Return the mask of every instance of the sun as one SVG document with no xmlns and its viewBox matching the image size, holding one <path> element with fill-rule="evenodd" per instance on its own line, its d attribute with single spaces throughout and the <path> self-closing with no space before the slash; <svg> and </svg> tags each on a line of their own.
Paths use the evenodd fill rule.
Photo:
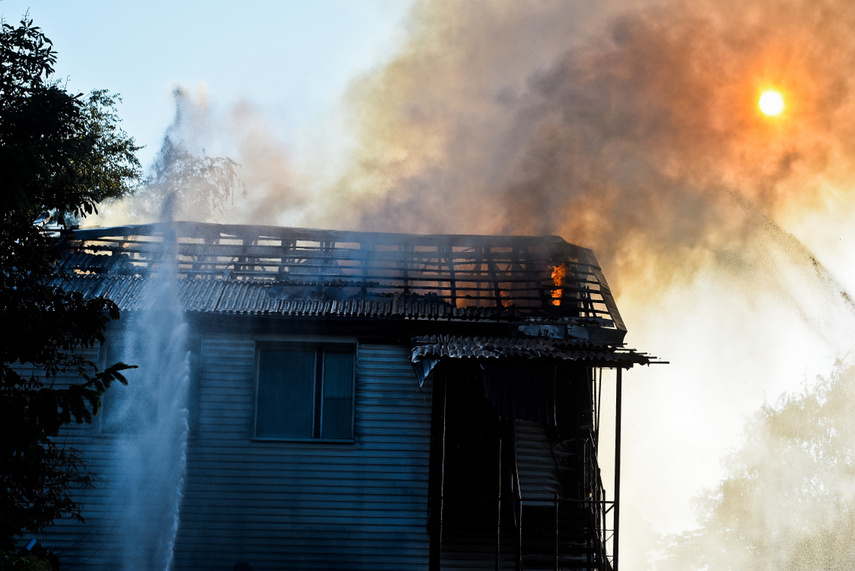
<svg viewBox="0 0 855 571">
<path fill-rule="evenodd" d="M 779 91 L 773 89 L 769 89 L 762 92 L 758 101 L 758 105 L 762 113 L 772 117 L 780 115 L 785 110 L 785 104 L 783 96 Z"/>
</svg>

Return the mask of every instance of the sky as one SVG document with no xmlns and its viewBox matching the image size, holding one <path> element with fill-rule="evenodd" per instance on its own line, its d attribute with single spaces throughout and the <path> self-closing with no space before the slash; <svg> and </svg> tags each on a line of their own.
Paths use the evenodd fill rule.
<svg viewBox="0 0 855 571">
<path fill-rule="evenodd" d="M 102 88 L 122 96 L 119 112 L 125 131 L 144 147 L 138 157 L 147 166 L 159 149 L 165 132 L 175 116 L 174 88 L 181 87 L 196 95 L 205 92 L 215 107 L 245 103 L 262 109 L 284 143 L 292 145 L 334 110 L 349 80 L 383 61 L 384 54 L 391 52 L 404 33 L 404 18 L 410 2 L 403 0 L 327 0 L 320 2 L 250 0 L 237 7 L 232 2 L 198 1 L 129 3 L 88 0 L 72 2 L 45 0 L 1 0 L 0 12 L 7 23 L 16 24 L 26 12 L 53 42 L 59 55 L 55 77 L 66 80 L 69 91 L 84 93 Z"/>
<path fill-rule="evenodd" d="M 13 24 L 26 10 L 51 38 L 59 54 L 58 73 L 74 92 L 102 88 L 121 94 L 123 126 L 144 148 L 139 157 L 148 166 L 167 135 L 197 153 L 234 158 L 247 189 L 213 217 L 216 221 L 417 232 L 553 234 L 594 249 L 617 296 L 632 345 L 671 362 L 625 375 L 622 554 L 627 568 L 652 568 L 647 551 L 660 535 L 682 532 L 695 526 L 695 497 L 738 469 L 727 456 L 747 444 L 746 421 L 785 395 L 808 391 L 817 378 L 837 374 L 851 357 L 847 341 L 855 332 L 855 310 L 843 292 L 855 290 L 854 247 L 855 103 L 850 96 L 855 66 L 855 8 L 842 1 L 758 0 L 749 5 L 733 0 L 563 1 L 347 0 L 314 2 L 206 2 L 69 2 L 0 0 L 0 13 Z M 766 87 L 781 89 L 788 109 L 778 118 L 765 117 L 756 104 Z M 130 222 L 143 210 L 131 202 L 104 209 L 100 224 Z M 772 509 L 766 524 L 774 530 L 788 521 Z"/>
</svg>

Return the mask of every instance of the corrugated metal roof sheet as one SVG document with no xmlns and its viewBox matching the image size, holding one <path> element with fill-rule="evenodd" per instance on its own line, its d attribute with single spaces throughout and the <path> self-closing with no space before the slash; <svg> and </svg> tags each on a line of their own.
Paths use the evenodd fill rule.
<svg viewBox="0 0 855 571">
<path fill-rule="evenodd" d="M 360 298 L 343 300 L 319 298 L 287 299 L 271 293 L 276 284 L 233 280 L 203 279 L 184 279 L 179 281 L 179 295 L 185 310 L 189 312 L 231 315 L 273 315 L 297 317 L 398 318 L 428 320 L 476 320 L 506 321 L 524 319 L 514 308 L 478 307 L 454 307 L 436 298 L 403 297 L 399 296 L 373 299 Z M 101 296 L 111 299 L 124 311 L 135 311 L 148 309 L 156 305 L 157 300 L 150 296 L 146 288 L 149 281 L 140 276 L 70 275 L 61 282 L 65 290 L 78 292 L 88 297 Z M 603 327 L 603 321 L 593 318 L 565 317 L 556 320 L 591 327 Z"/>
<path fill-rule="evenodd" d="M 652 361 L 647 355 L 619 346 L 567 339 L 555 339 L 539 337 L 490 337 L 442 335 L 414 337 L 411 358 L 413 363 L 425 360 L 470 358 L 475 359 L 512 358 L 535 359 L 554 359 L 575 361 L 612 366 L 629 367 L 638 364 L 648 364 Z"/>
</svg>

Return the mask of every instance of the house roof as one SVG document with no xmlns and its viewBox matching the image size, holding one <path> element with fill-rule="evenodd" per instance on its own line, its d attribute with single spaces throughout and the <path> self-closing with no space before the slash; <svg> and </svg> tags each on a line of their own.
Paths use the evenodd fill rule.
<svg viewBox="0 0 855 571">
<path fill-rule="evenodd" d="M 620 349 L 626 331 L 610 289 L 593 252 L 551 236 L 422 235 L 177 222 L 167 226 L 157 224 L 76 230 L 62 237 L 62 266 L 68 272 L 62 287 L 85 295 L 111 298 L 123 310 L 145 310 L 157 302 L 146 293 L 150 275 L 171 266 L 178 275 L 178 295 L 186 311 L 201 314 L 376 320 L 445 321 L 507 325 L 490 343 L 495 355 L 585 360 L 624 366 L 646 362 L 646 356 Z M 440 341 L 424 337 L 414 341 L 413 360 L 447 357 L 489 357 L 488 345 L 471 337 L 445 337 Z"/>
<path fill-rule="evenodd" d="M 606 281 L 592 250 L 569 244 L 559 237 L 392 234 L 177 222 L 165 232 L 161 225 L 142 225 L 72 231 L 62 243 L 67 253 L 63 266 L 73 274 L 74 289 L 97 288 L 100 293 L 118 293 L 120 305 L 137 305 L 138 281 L 163 264 L 164 236 L 174 240 L 187 309 L 212 312 L 377 314 L 443 318 L 493 318 L 507 314 L 532 315 L 562 320 L 593 320 L 601 326 L 625 330 Z"/>
</svg>

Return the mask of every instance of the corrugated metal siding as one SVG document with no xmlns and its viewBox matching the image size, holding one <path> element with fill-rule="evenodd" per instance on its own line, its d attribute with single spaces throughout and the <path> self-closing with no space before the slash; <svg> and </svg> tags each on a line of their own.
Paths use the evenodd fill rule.
<svg viewBox="0 0 855 571">
<path fill-rule="evenodd" d="M 542 425 L 533 422 L 515 421 L 516 439 L 516 451 L 522 500 L 527 501 L 544 501 L 551 506 L 555 496 L 561 494 L 561 487 L 558 477 L 558 470 L 550 443 Z"/>
<path fill-rule="evenodd" d="M 228 568 L 237 561 L 248 561 L 254 569 L 426 569 L 428 560 L 428 535 L 426 530 L 430 416 L 430 388 L 419 389 L 405 347 L 359 345 L 357 364 L 355 432 L 353 444 L 251 441 L 254 370 L 254 346 L 251 338 L 240 341 L 222 338 L 202 342 L 199 425 L 189 449 L 188 470 L 176 555 L 177 569 Z"/>
</svg>

